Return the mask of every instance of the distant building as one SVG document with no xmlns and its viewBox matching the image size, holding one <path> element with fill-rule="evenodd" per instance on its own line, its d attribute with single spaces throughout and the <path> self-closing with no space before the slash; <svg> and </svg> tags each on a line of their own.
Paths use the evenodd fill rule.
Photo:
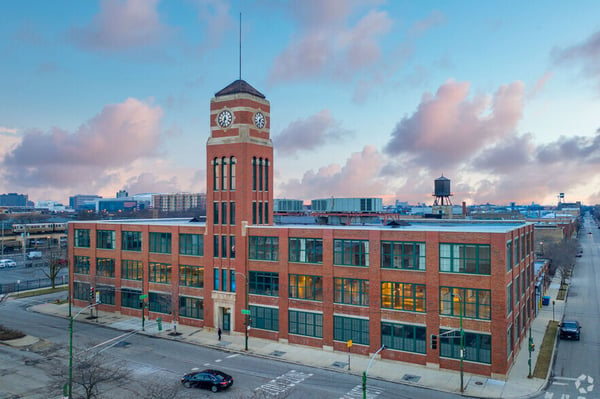
<svg viewBox="0 0 600 399">
<path fill-rule="evenodd" d="M 27 194 L 7 193 L 9 194 L 0 194 L 0 206 L 16 206 L 25 207 L 29 205 L 28 196 Z"/>
<path fill-rule="evenodd" d="M 103 198 L 97 195 L 77 195 L 69 197 L 69 207 L 77 211 L 84 209 L 94 209 L 96 200 Z"/>
<path fill-rule="evenodd" d="M 97 200 L 95 208 L 96 212 L 110 212 L 127 211 L 138 210 L 138 202 L 129 198 L 125 197 L 123 198 L 105 198 Z"/>
<path fill-rule="evenodd" d="M 66 210 L 66 206 L 56 201 L 48 200 L 44 201 L 38 201 L 35 206 L 35 208 L 40 209 L 46 209 L 51 212 L 63 212 Z"/>
<path fill-rule="evenodd" d="M 206 194 L 198 193 L 167 193 L 163 194 L 152 194 L 152 208 L 165 212 L 185 211 L 186 210 L 199 208 L 206 209 Z"/>
<path fill-rule="evenodd" d="M 116 198 L 127 198 L 129 196 L 128 192 L 124 190 L 121 190 L 116 193 Z"/>
</svg>

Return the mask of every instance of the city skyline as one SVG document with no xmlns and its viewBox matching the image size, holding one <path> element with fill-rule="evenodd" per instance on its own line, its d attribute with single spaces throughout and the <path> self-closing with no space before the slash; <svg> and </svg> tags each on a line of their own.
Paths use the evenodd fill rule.
<svg viewBox="0 0 600 399">
<path fill-rule="evenodd" d="M 0 26 L 0 52 L 4 57 L 0 82 L 4 94 L 0 100 L 0 192 L 27 193 L 32 201 L 53 200 L 68 203 L 68 196 L 91 193 L 113 198 L 116 192 L 124 189 L 132 195 L 145 192 L 206 192 L 205 145 L 210 133 L 209 104 L 215 93 L 240 77 L 240 15 L 241 11 L 241 77 L 271 101 L 271 135 L 275 150 L 274 197 L 307 200 L 328 197 L 382 197 L 387 205 L 396 200 L 432 204 L 433 180 L 443 175 L 451 179 L 455 203 L 554 203 L 562 191 L 567 202 L 600 203 L 600 112 L 600 24 L 595 17 L 600 5 L 593 1 L 578 2 L 576 6 L 555 1 L 539 4 L 450 2 L 322 1 L 201 1 L 170 2 L 154 0 L 55 2 L 28 0 L 4 5 L 5 23 Z"/>
</svg>

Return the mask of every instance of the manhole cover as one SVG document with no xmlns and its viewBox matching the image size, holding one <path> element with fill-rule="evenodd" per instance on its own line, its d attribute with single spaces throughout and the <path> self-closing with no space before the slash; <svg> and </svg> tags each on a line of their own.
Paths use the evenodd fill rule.
<svg viewBox="0 0 600 399">
<path fill-rule="evenodd" d="M 117 343 L 113 346 L 116 347 L 126 347 L 132 345 L 128 342 L 126 341 L 122 341 Z"/>
<path fill-rule="evenodd" d="M 343 362 L 339 362 L 337 361 L 333 363 L 332 366 L 339 368 L 346 368 L 347 364 L 348 363 Z"/>
<path fill-rule="evenodd" d="M 420 376 L 413 375 L 407 374 L 405 374 L 402 378 L 402 380 L 412 382 L 417 382 L 420 380 Z"/>
<path fill-rule="evenodd" d="M 269 355 L 279 357 L 283 356 L 286 352 L 280 351 L 274 351 Z"/>
</svg>

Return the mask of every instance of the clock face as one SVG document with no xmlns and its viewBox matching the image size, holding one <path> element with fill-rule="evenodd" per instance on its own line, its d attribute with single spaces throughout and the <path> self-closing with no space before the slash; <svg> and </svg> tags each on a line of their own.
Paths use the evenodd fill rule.
<svg viewBox="0 0 600 399">
<path fill-rule="evenodd" d="M 260 129 L 264 128 L 266 124 L 266 120 L 264 115 L 260 112 L 257 112 L 254 116 L 254 123 L 256 127 Z"/>
<path fill-rule="evenodd" d="M 228 127 L 232 122 L 232 115 L 230 111 L 226 110 L 223 110 L 218 116 L 218 124 L 222 127 Z"/>
</svg>

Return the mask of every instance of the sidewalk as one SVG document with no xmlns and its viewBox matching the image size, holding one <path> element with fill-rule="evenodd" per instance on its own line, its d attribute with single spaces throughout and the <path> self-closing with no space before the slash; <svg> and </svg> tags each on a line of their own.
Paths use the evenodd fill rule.
<svg viewBox="0 0 600 399">
<path fill-rule="evenodd" d="M 356 375 L 358 381 L 368 365 L 370 357 L 355 354 L 351 354 L 349 367 L 347 353 L 326 351 L 322 349 L 296 345 L 256 338 L 250 336 L 248 340 L 248 354 L 268 358 Z M 528 339 L 523 339 L 520 348 L 514 348 L 518 351 L 516 360 L 506 380 L 497 380 L 464 372 L 464 395 L 479 398 L 524 398 L 537 394 L 545 385 L 548 379 L 529 378 L 529 353 L 527 345 Z M 385 360 L 378 357 L 371 364 L 367 377 L 447 392 L 460 393 L 460 375 L 458 371 L 443 370 L 407 363 Z M 157 321 L 146 319 L 144 331 L 139 333 L 216 348 L 232 352 L 245 353 L 245 336 L 239 333 L 223 334 L 222 340 L 218 342 L 216 330 L 209 328 L 201 328 L 177 325 L 176 334 L 170 323 L 163 323 L 163 330 L 159 331 Z M 551 305 L 542 307 L 532 325 L 533 340 L 536 348 L 540 348 L 548 322 L 553 319 L 562 320 L 565 302 L 556 298 L 558 291 L 560 279 L 555 277 L 545 295 L 551 297 Z M 87 320 L 82 316 L 76 320 L 99 324 L 119 330 L 129 331 L 141 328 L 141 318 L 100 311 L 98 319 Z M 47 303 L 33 306 L 33 311 L 64 317 L 68 317 L 68 304 Z M 532 356 L 531 372 L 535 369 L 539 351 L 533 351 Z M 24 337 L 21 345 L 31 345 L 31 337 Z M 73 314 L 80 308 L 73 308 Z M 555 301 L 554 312 L 552 302 Z"/>
</svg>

